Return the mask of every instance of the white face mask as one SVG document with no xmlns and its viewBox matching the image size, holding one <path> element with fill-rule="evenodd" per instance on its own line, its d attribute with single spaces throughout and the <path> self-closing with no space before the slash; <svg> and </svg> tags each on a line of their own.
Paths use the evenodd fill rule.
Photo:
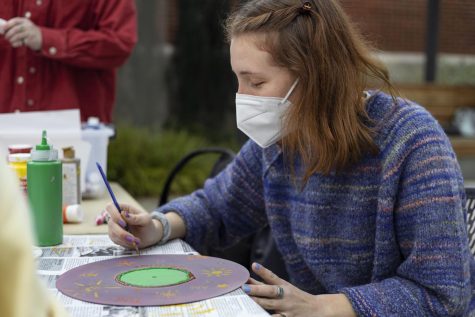
<svg viewBox="0 0 475 317">
<path fill-rule="evenodd" d="M 282 117 L 291 104 L 288 99 L 298 83 L 299 79 L 297 79 L 292 86 L 284 98 L 255 96 L 251 95 L 236 94 L 236 106 L 237 124 L 238 128 L 261 147 L 266 148 L 278 141 L 282 136 Z"/>
</svg>

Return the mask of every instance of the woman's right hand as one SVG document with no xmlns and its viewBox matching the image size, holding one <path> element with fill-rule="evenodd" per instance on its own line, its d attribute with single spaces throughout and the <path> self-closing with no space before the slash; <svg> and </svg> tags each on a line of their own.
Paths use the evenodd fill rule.
<svg viewBox="0 0 475 317">
<path fill-rule="evenodd" d="M 115 243 L 122 246 L 133 249 L 135 243 L 138 248 L 145 248 L 155 244 L 160 240 L 163 234 L 163 229 L 160 222 L 152 219 L 149 213 L 137 209 L 127 204 L 120 204 L 122 216 L 113 203 L 107 205 L 106 210 L 110 216 L 108 223 L 108 231 L 110 239 Z M 128 231 L 124 230 L 127 226 Z"/>
</svg>

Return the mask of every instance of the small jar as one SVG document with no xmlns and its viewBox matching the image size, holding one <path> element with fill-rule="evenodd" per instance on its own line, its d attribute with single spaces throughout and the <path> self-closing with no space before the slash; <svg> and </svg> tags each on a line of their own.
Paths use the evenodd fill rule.
<svg viewBox="0 0 475 317">
<path fill-rule="evenodd" d="M 30 153 L 33 147 L 32 145 L 24 144 L 16 144 L 12 145 L 9 145 L 8 148 L 9 154 L 27 153 L 28 154 Z"/>
<path fill-rule="evenodd" d="M 30 159 L 31 155 L 28 153 L 17 153 L 13 154 L 9 154 L 8 157 L 9 167 L 14 171 L 18 178 L 20 183 L 20 187 L 26 194 L 27 192 L 27 163 Z"/>
</svg>

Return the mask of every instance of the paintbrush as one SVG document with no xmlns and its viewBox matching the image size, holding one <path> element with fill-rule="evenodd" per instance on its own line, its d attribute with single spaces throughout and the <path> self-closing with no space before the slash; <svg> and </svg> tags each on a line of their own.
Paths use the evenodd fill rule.
<svg viewBox="0 0 475 317">
<path fill-rule="evenodd" d="M 118 210 L 121 217 L 124 221 L 126 225 L 124 229 L 128 231 L 128 228 L 126 220 L 123 215 L 121 211 L 120 205 L 119 205 L 107 179 L 105 174 L 101 166 L 97 161 L 96 165 L 99 171 L 106 186 L 115 206 Z M 140 255 L 140 252 L 135 242 L 136 241 L 133 241 L 133 245 L 138 255 Z"/>
</svg>

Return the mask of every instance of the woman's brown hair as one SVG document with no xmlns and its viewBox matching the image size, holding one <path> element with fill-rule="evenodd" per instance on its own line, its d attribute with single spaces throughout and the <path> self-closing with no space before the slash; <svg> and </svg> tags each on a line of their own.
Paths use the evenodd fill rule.
<svg viewBox="0 0 475 317">
<path fill-rule="evenodd" d="M 251 0 L 239 8 L 228 18 L 226 26 L 228 40 L 243 34 L 264 34 L 265 42 L 263 46 L 273 57 L 276 64 L 287 69 L 300 79 L 295 96 L 295 101 L 286 114 L 284 121 L 285 137 L 281 140 L 285 156 L 293 162 L 298 153 L 305 165 L 304 182 L 315 172 L 327 174 L 333 171 L 340 171 L 359 161 L 367 153 L 377 153 L 377 148 L 373 140 L 374 130 L 365 108 L 363 92 L 367 85 L 368 78 L 375 78 L 381 81 L 392 91 L 387 72 L 383 65 L 372 57 L 370 47 L 362 38 L 338 4 L 336 0 L 317 0 L 311 1 L 289 0 Z"/>
</svg>

